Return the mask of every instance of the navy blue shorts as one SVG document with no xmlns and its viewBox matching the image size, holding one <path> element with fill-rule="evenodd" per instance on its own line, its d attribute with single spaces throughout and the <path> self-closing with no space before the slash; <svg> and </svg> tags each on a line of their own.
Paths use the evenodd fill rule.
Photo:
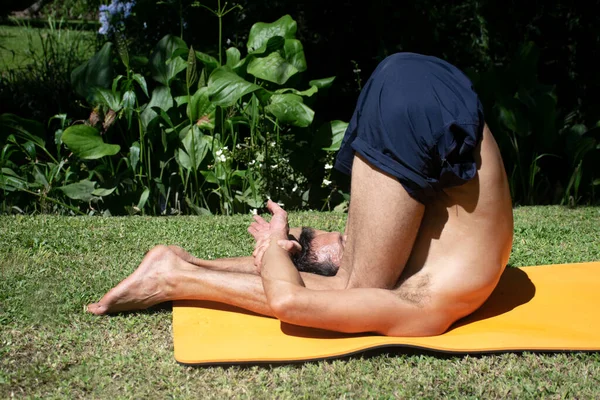
<svg viewBox="0 0 600 400">
<path fill-rule="evenodd" d="M 359 97 L 357 105 L 344 137 L 334 166 L 339 170 L 350 175 L 355 152 L 361 155 L 369 164 L 397 178 L 410 195 L 424 205 L 445 188 L 461 185 L 474 177 L 476 173 L 474 150 L 481 140 L 484 124 L 482 107 L 469 79 L 456 67 L 438 58 L 411 53 L 398 53 L 388 57 L 379 64 L 365 85 Z"/>
</svg>

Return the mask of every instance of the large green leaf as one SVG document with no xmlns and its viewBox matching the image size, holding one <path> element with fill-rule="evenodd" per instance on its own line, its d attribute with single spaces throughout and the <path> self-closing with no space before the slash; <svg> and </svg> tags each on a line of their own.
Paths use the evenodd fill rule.
<svg viewBox="0 0 600 400">
<path fill-rule="evenodd" d="M 307 69 L 307 65 L 302 44 L 299 40 L 295 39 L 286 39 L 283 50 L 285 55 L 285 59 L 296 68 L 299 72 L 303 72 Z"/>
<path fill-rule="evenodd" d="M 138 141 L 135 141 L 130 148 L 130 152 L 129 157 L 130 165 L 132 170 L 135 171 L 140 158 L 140 145 Z"/>
<path fill-rule="evenodd" d="M 330 126 L 328 126 L 327 133 L 331 135 L 330 146 L 323 148 L 323 150 L 328 151 L 338 151 L 340 147 L 347 128 L 349 123 L 339 120 L 334 120 L 326 124 Z"/>
<path fill-rule="evenodd" d="M 2 168 L 0 171 L 0 189 L 8 191 L 13 191 L 23 189 L 27 189 L 29 185 L 27 181 L 14 172 L 11 168 Z"/>
<path fill-rule="evenodd" d="M 298 73 L 306 70 L 306 62 L 303 49 L 301 42 L 295 39 L 286 39 L 281 50 L 272 52 L 265 57 L 255 58 L 248 64 L 247 71 L 250 74 L 262 79 L 282 85 L 286 83 L 289 78 Z"/>
<path fill-rule="evenodd" d="M 325 78 L 308 81 L 310 86 L 315 86 L 319 89 L 324 89 L 330 87 L 333 83 L 336 77 L 332 75 L 332 77 Z"/>
<path fill-rule="evenodd" d="M 71 184 L 57 188 L 63 191 L 66 196 L 72 199 L 85 201 L 87 202 L 93 200 L 95 196 L 92 194 L 95 190 L 95 182 L 86 179 L 81 181 Z"/>
<path fill-rule="evenodd" d="M 231 47 L 226 50 L 226 65 L 231 68 L 233 69 L 240 61 L 241 57 L 240 51 L 236 48 L 235 47 Z"/>
<path fill-rule="evenodd" d="M 148 89 L 147 88 L 147 84 L 145 79 L 142 75 L 138 74 L 134 74 L 132 77 L 138 84 L 143 91 L 146 96 L 149 97 Z"/>
<path fill-rule="evenodd" d="M 286 60 L 277 52 L 274 52 L 263 58 L 256 58 L 250 62 L 247 69 L 248 73 L 258 78 L 262 79 L 282 85 L 292 76 L 299 72 L 297 68 Z"/>
<path fill-rule="evenodd" d="M 78 157 L 82 159 L 98 159 L 105 156 L 111 156 L 116 154 L 121 150 L 119 145 L 106 144 L 98 132 L 98 130 L 90 126 L 84 125 L 75 125 L 70 127 L 69 127 L 63 132 L 62 139 L 63 143 Z"/>
<path fill-rule="evenodd" d="M 194 121 L 198 127 L 206 129 L 214 129 L 215 125 L 215 114 L 216 106 L 209 101 L 208 87 L 202 87 L 196 91 L 193 96 L 191 96 L 190 102 L 187 107 L 187 115 Z"/>
<path fill-rule="evenodd" d="M 210 136 L 204 135 L 200 132 L 200 130 L 196 125 L 192 125 L 183 139 L 182 142 L 184 149 L 179 149 L 178 156 L 178 160 L 181 165 L 188 170 L 197 170 L 208 152 L 211 143 L 210 140 Z"/>
<path fill-rule="evenodd" d="M 116 189 L 116 187 L 112 187 L 114 188 L 99 188 L 95 189 L 92 193 L 94 196 L 103 197 L 107 196 L 113 193 Z"/>
<path fill-rule="evenodd" d="M 86 62 L 72 71 L 71 76 L 71 83 L 76 93 L 85 98 L 88 102 L 92 103 L 96 102 L 97 88 L 109 88 L 112 82 L 113 73 L 111 60 L 112 52 L 112 42 L 107 42 L 99 51 Z"/>
<path fill-rule="evenodd" d="M 291 39 L 295 38 L 297 27 L 296 23 L 290 15 L 286 15 L 272 23 L 264 23 L 260 22 L 253 25 L 250 31 L 247 44 L 247 48 L 249 53 L 257 51 L 267 44 L 269 39 L 275 36 L 280 36 L 286 39 Z"/>
<path fill-rule="evenodd" d="M 156 46 L 149 60 L 149 64 L 153 79 L 166 86 L 168 86 L 173 78 L 180 72 L 186 69 L 187 65 L 186 61 L 178 55 L 172 58 L 172 57 L 177 50 L 184 50 L 187 55 L 187 46 L 183 40 L 178 37 L 170 35 L 167 35 L 162 38 Z"/>
<path fill-rule="evenodd" d="M 293 88 L 289 88 L 279 89 L 274 92 L 276 93 L 292 93 L 300 96 L 304 96 L 309 97 L 318 92 L 318 90 L 317 86 L 311 86 L 309 89 L 302 91 Z"/>
<path fill-rule="evenodd" d="M 198 60 L 202 62 L 207 70 L 208 73 L 211 73 L 212 71 L 220 66 L 218 60 L 211 56 L 207 54 L 202 52 L 196 51 L 196 56 Z"/>
<path fill-rule="evenodd" d="M 153 120 L 158 116 L 157 112 L 152 108 L 156 107 L 164 111 L 168 111 L 173 105 L 173 98 L 171 94 L 170 89 L 166 86 L 158 86 L 153 90 L 152 95 L 150 101 L 142 113 L 141 118 L 144 129 L 146 129 L 152 120 Z"/>
<path fill-rule="evenodd" d="M 259 89 L 261 88 L 257 85 L 247 81 L 226 67 L 222 67 L 217 69 L 210 75 L 208 85 L 209 100 L 216 105 L 227 106 L 233 105 L 238 99 L 247 94 Z"/>
<path fill-rule="evenodd" d="M 150 192 L 149 188 L 145 188 L 145 189 L 141 195 L 139 200 L 138 203 L 137 207 L 139 210 L 143 210 L 144 207 L 147 202 Z"/>
<path fill-rule="evenodd" d="M 516 99 L 511 99 L 502 104 L 496 105 L 498 112 L 498 119 L 507 129 L 522 136 L 527 136 L 531 134 L 531 129 L 528 117 L 522 103 Z"/>
<path fill-rule="evenodd" d="M 121 93 L 117 91 L 114 92 L 110 90 L 102 88 L 96 88 L 96 100 L 101 103 L 107 106 L 116 112 L 121 109 Z"/>
<path fill-rule="evenodd" d="M 282 122 L 301 127 L 307 127 L 312 123 L 314 116 L 314 111 L 303 103 L 302 98 L 296 94 L 275 94 L 271 97 L 270 104 L 264 109 L 268 112 L 272 114 L 281 122 Z"/>
</svg>

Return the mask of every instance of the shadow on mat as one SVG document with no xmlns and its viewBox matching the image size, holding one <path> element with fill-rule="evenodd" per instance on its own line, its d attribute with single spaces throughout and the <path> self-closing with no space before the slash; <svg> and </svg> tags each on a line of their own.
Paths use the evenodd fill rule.
<svg viewBox="0 0 600 400">
<path fill-rule="evenodd" d="M 463 318 L 452 325 L 448 330 L 448 332 L 465 325 L 504 314 L 519 306 L 527 303 L 534 297 L 536 290 L 535 286 L 524 271 L 518 268 L 507 267 L 502 275 L 498 284 L 486 302 L 477 310 L 468 316 Z"/>
</svg>

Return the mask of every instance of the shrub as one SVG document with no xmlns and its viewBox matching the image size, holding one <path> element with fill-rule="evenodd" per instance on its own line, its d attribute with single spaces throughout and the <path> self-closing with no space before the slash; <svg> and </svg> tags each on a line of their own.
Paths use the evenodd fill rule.
<svg viewBox="0 0 600 400">
<path fill-rule="evenodd" d="M 153 214 L 222 212 L 228 214 L 261 207 L 267 195 L 292 207 L 323 206 L 323 200 L 331 201 L 332 185 L 321 185 L 326 172 L 322 167 L 328 158 L 328 152 L 335 151 L 346 124 L 341 122 L 319 123 L 311 107 L 319 93 L 324 91 L 333 83 L 334 77 L 310 81 L 302 91 L 300 75 L 307 67 L 301 42 L 295 38 L 296 24 L 292 17 L 286 16 L 270 24 L 260 23 L 254 25 L 249 34 L 246 57 L 237 47 L 230 47 L 216 58 L 195 50 L 178 37 L 168 35 L 161 39 L 145 62 L 130 54 L 126 41 L 116 32 L 116 46 L 108 41 L 96 55 L 72 72 L 73 87 L 92 107 L 86 122 L 67 127 L 55 137 L 71 152 L 63 166 L 70 169 L 55 193 L 66 197 L 62 203 L 75 204 L 83 210 L 103 210 L 114 214 L 143 212 Z M 115 49 L 121 62 L 115 66 L 112 62 Z M 12 167 L 5 175 L 19 176 Z M 18 186 L 9 187 L 5 177 L 4 187 L 17 191 Z"/>
</svg>

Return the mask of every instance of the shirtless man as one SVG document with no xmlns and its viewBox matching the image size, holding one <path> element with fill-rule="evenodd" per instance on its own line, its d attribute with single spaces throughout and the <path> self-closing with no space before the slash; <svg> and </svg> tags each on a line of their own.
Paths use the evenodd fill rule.
<svg viewBox="0 0 600 400">
<path fill-rule="evenodd" d="M 158 246 L 148 253 L 137 270 L 96 303 L 88 306 L 90 312 L 98 314 L 145 308 L 163 301 L 189 299 L 218 301 L 277 318 L 287 323 L 344 332 L 373 332 L 394 336 L 424 336 L 442 334 L 455 321 L 473 312 L 487 299 L 495 287 L 509 259 L 513 233 L 512 207 L 507 179 L 497 145 L 484 121 L 480 103 L 467 78 L 455 67 L 437 58 L 408 53 L 399 53 L 386 58 L 376 69 L 363 89 L 336 161 L 336 168 L 351 174 L 351 199 L 345 234 L 316 231 L 311 242 L 316 258 L 339 267 L 334 276 L 324 276 L 298 271 L 290 258 L 303 247 L 287 235 L 300 236 L 300 230 L 288 231 L 286 212 L 270 200 L 267 206 L 273 215 L 269 223 L 258 216 L 248 229 L 257 241 L 253 257 L 209 261 L 197 259 L 177 247 Z"/>
</svg>

